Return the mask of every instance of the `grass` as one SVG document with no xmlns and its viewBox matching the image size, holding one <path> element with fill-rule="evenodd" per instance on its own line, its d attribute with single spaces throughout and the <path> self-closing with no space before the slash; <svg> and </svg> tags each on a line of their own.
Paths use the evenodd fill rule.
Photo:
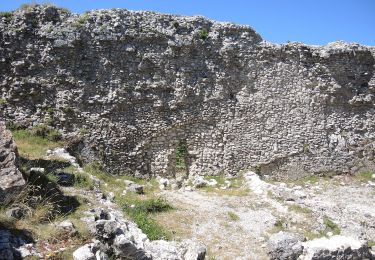
<svg viewBox="0 0 375 260">
<path fill-rule="evenodd" d="M 367 183 L 367 182 L 372 180 L 372 175 L 375 173 L 371 172 L 361 172 L 357 174 L 356 173 L 355 177 L 358 181 Z"/>
<path fill-rule="evenodd" d="M 55 148 L 63 144 L 59 141 L 52 141 L 45 138 L 37 135 L 28 130 L 13 130 L 13 136 L 16 142 L 18 149 L 20 155 L 27 158 L 32 159 L 36 159 L 43 158 L 46 154 L 47 150 Z"/>
<path fill-rule="evenodd" d="M 140 198 L 134 195 L 127 195 L 117 199 L 117 203 L 122 207 L 124 211 L 138 226 L 148 237 L 151 240 L 158 240 L 162 239 L 166 240 L 170 240 L 172 236 L 170 232 L 166 230 L 153 219 L 153 214 L 155 214 L 168 211 L 172 209 L 172 207 L 165 199 L 159 198 L 140 199 Z"/>
<path fill-rule="evenodd" d="M 323 232 L 324 236 L 325 235 L 329 232 L 332 232 L 334 236 L 335 235 L 339 235 L 341 232 L 341 230 L 339 226 L 331 219 L 327 216 L 324 216 L 323 219 L 323 223 L 325 224 L 326 228 Z"/>
<path fill-rule="evenodd" d="M 313 212 L 309 209 L 296 204 L 292 204 L 294 205 L 289 205 L 288 208 L 289 211 L 293 211 L 298 213 L 309 214 Z"/>
<path fill-rule="evenodd" d="M 236 213 L 229 211 L 228 210 L 227 214 L 230 220 L 233 221 L 238 221 L 240 218 Z"/>
<path fill-rule="evenodd" d="M 187 146 L 186 141 L 180 141 L 176 149 L 176 168 L 179 170 L 185 170 L 186 168 L 186 162 L 187 150 Z"/>
</svg>

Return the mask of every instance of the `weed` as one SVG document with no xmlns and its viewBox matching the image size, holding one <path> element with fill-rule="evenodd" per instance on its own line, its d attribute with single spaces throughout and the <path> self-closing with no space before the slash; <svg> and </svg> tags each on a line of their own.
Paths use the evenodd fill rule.
<svg viewBox="0 0 375 260">
<path fill-rule="evenodd" d="M 234 221 L 238 221 L 240 218 L 236 213 L 229 211 L 227 213 L 230 220 Z"/>
<path fill-rule="evenodd" d="M 310 209 L 299 206 L 301 205 L 293 204 L 293 205 L 289 205 L 288 207 L 289 211 L 293 211 L 299 213 L 309 214 L 313 212 Z"/>
<path fill-rule="evenodd" d="M 367 244 L 369 248 L 370 247 L 374 247 L 375 245 L 375 241 L 373 240 L 368 240 Z"/>
<path fill-rule="evenodd" d="M 167 201 L 161 198 L 153 198 L 144 200 L 134 197 L 130 196 L 126 196 L 121 198 L 117 200 L 118 204 L 123 208 L 125 212 L 138 226 L 148 237 L 151 240 L 157 240 L 162 239 L 167 240 L 171 239 L 171 233 L 165 229 L 155 221 L 152 217 L 153 214 L 167 211 L 172 209 L 172 205 L 169 205 Z"/>
<path fill-rule="evenodd" d="M 372 180 L 372 178 L 373 172 L 361 172 L 355 175 L 356 179 L 360 181 L 361 182 L 366 182 L 367 184 L 367 182 Z"/>
<path fill-rule="evenodd" d="M 325 224 L 326 228 L 323 233 L 326 234 L 329 232 L 331 232 L 335 235 L 339 235 L 341 232 L 341 230 L 339 226 L 331 219 L 327 216 L 324 216 L 323 219 L 323 223 Z"/>
<path fill-rule="evenodd" d="M 7 104 L 8 102 L 4 99 L 0 99 L 0 106 L 8 105 Z M 0 15 L 1 17 L 1 13 Z"/>
<path fill-rule="evenodd" d="M 94 184 L 90 177 L 89 177 L 87 173 L 75 173 L 75 179 L 74 186 L 81 188 L 87 188 L 91 190 L 94 188 Z"/>
<path fill-rule="evenodd" d="M 202 40 L 206 40 L 209 36 L 209 33 L 207 29 L 204 28 L 199 31 L 199 35 Z"/>
<path fill-rule="evenodd" d="M 0 13 L 0 17 L 4 17 L 4 18 L 8 19 L 12 17 L 13 13 L 8 11 L 1 11 Z"/>
<path fill-rule="evenodd" d="M 176 29 L 180 28 L 179 27 L 179 23 L 177 21 L 173 21 L 172 26 Z"/>
</svg>

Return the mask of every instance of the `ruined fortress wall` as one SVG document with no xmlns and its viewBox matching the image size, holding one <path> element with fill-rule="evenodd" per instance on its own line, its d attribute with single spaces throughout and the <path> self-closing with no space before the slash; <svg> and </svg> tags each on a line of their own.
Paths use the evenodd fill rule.
<svg viewBox="0 0 375 260">
<path fill-rule="evenodd" d="M 155 175 L 174 176 L 176 172 L 176 150 L 181 143 L 186 145 L 186 173 L 214 175 L 225 173 L 233 174 L 252 167 L 262 174 L 292 177 L 321 172 L 353 172 L 374 168 L 375 104 L 374 48 L 338 42 L 323 47 L 292 43 L 281 45 L 267 43 L 250 27 L 211 21 L 201 17 L 184 17 L 147 12 L 133 12 L 125 10 L 96 10 L 80 16 L 51 6 L 36 6 L 19 10 L 0 19 L 0 112 L 5 119 L 30 126 L 48 122 L 68 136 L 79 133 L 85 137 L 81 152 L 86 161 L 100 160 L 111 172 L 134 174 L 143 176 Z"/>
</svg>

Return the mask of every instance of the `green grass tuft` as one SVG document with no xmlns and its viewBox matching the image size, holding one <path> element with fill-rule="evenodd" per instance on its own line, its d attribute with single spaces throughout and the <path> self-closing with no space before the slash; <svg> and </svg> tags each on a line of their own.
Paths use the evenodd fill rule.
<svg viewBox="0 0 375 260">
<path fill-rule="evenodd" d="M 362 182 L 366 182 L 367 184 L 367 182 L 372 180 L 372 178 L 373 172 L 361 172 L 355 175 L 356 179 Z"/>
<path fill-rule="evenodd" d="M 152 218 L 152 215 L 158 213 L 167 211 L 172 209 L 172 207 L 165 199 L 159 198 L 154 198 L 143 200 L 133 196 L 125 196 L 117 199 L 117 203 L 122 207 L 124 211 L 138 226 L 148 237 L 151 240 L 160 240 L 158 239 L 170 240 L 172 236 L 171 232 L 167 231 Z"/>
<path fill-rule="evenodd" d="M 339 235 L 341 232 L 341 230 L 339 226 L 331 219 L 327 216 L 324 216 L 323 219 L 323 223 L 325 224 L 326 228 L 323 232 L 325 234 L 329 233 L 327 232 L 332 232 L 334 236 L 335 235 Z"/>
<path fill-rule="evenodd" d="M 238 221 L 240 218 L 236 213 L 229 211 L 227 213 L 230 220 L 234 221 Z"/>
</svg>

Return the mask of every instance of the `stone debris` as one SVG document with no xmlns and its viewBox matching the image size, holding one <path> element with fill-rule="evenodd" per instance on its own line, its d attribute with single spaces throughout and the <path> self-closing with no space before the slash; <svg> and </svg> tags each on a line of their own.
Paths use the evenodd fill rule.
<svg viewBox="0 0 375 260">
<path fill-rule="evenodd" d="M 339 235 L 336 235 L 329 238 L 325 238 L 325 237 L 309 241 L 302 243 L 303 249 L 303 254 L 297 259 L 301 260 L 322 259 L 332 260 L 337 259 L 371 259 L 370 249 L 365 241 L 360 241 L 352 237 L 343 236 Z"/>
<path fill-rule="evenodd" d="M 0 121 L 0 205 L 5 205 L 15 198 L 19 193 L 25 186 L 25 181 L 22 174 L 18 168 L 18 156 L 17 147 L 12 137 L 11 132 L 7 130 L 3 121 Z"/>
<path fill-rule="evenodd" d="M 144 192 L 144 187 L 145 186 L 141 185 L 135 183 L 133 183 L 129 185 L 126 189 L 127 192 L 130 192 L 139 194 L 143 194 Z"/>
<path fill-rule="evenodd" d="M 298 258 L 302 254 L 303 250 L 302 242 L 304 241 L 304 237 L 300 235 L 281 231 L 275 234 L 274 234 L 269 238 L 268 245 L 268 252 L 272 260 L 294 260 Z"/>
</svg>

